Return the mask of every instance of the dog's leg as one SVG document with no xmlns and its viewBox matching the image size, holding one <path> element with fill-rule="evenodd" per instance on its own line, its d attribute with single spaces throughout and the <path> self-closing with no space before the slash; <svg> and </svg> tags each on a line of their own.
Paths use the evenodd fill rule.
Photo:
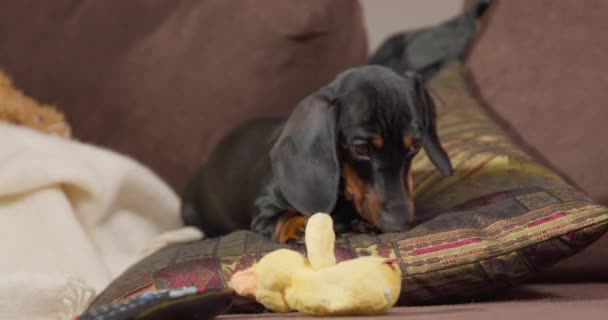
<svg viewBox="0 0 608 320">
<path fill-rule="evenodd" d="M 300 243 L 298 244 L 304 243 L 305 228 L 307 219 L 308 218 L 294 211 L 287 211 L 278 219 L 275 230 L 275 240 L 280 243 Z"/>
</svg>

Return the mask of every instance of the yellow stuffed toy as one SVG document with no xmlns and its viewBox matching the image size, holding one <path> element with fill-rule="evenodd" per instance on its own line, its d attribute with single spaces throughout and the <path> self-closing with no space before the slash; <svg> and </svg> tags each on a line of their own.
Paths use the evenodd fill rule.
<svg viewBox="0 0 608 320">
<path fill-rule="evenodd" d="M 231 280 L 231 287 L 240 295 L 254 298 L 271 311 L 280 312 L 298 311 L 306 314 L 319 316 L 338 315 L 368 315 L 384 313 L 390 309 L 398 299 L 401 289 L 401 272 L 396 259 L 388 259 L 376 256 L 361 257 L 336 264 L 334 253 L 335 236 L 331 217 L 323 213 L 317 213 L 309 218 L 306 225 L 305 238 L 308 260 L 295 250 L 279 249 L 268 254 L 251 268 L 235 273 Z"/>
</svg>

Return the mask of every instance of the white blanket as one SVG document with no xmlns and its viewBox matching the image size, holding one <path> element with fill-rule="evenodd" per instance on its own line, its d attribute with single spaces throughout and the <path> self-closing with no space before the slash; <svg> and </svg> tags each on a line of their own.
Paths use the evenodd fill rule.
<svg viewBox="0 0 608 320">
<path fill-rule="evenodd" d="M 132 159 L 98 147 L 42 134 L 27 128 L 23 128 L 0 122 L 0 319 L 69 319 L 83 310 L 97 293 L 131 264 L 168 242 L 190 241 L 202 237 L 196 229 L 181 228 L 178 211 L 179 201 L 175 193 L 152 172 Z"/>
</svg>

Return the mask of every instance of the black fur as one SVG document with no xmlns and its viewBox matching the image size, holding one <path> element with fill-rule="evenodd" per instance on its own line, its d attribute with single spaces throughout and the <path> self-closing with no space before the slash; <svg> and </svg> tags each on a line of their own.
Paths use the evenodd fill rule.
<svg viewBox="0 0 608 320">
<path fill-rule="evenodd" d="M 467 54 L 475 36 L 477 21 L 483 17 L 492 4 L 492 0 L 477 0 L 467 11 L 460 15 L 436 25 L 416 30 L 400 32 L 389 37 L 383 42 L 369 60 L 369 64 L 386 66 L 401 74 L 408 71 L 417 71 L 426 82 L 430 79 L 445 66 L 455 61 L 460 60 Z"/>
<path fill-rule="evenodd" d="M 352 202 L 344 195 L 344 180 L 341 173 L 342 165 L 348 163 L 356 173 L 381 199 L 381 223 L 378 227 L 383 231 L 399 231 L 406 228 L 407 204 L 403 178 L 419 148 L 423 147 L 443 175 L 450 175 L 452 170 L 449 159 L 441 146 L 436 133 L 434 105 L 419 76 L 411 72 L 402 76 L 387 68 L 379 66 L 365 66 L 345 71 L 329 84 L 300 102 L 286 121 L 269 119 L 252 121 L 237 127 L 218 144 L 204 167 L 192 180 L 184 194 L 182 214 L 186 223 L 200 227 L 209 236 L 217 236 L 241 229 L 249 229 L 272 238 L 279 216 L 287 210 L 294 210 L 308 216 L 318 212 L 331 212 L 337 228 L 348 229 L 350 221 L 357 218 Z M 370 160 L 360 158 L 353 151 L 353 146 L 367 142 L 375 134 L 383 138 L 383 148 L 374 149 Z M 407 151 L 403 144 L 404 134 L 413 137 L 413 147 Z"/>
</svg>

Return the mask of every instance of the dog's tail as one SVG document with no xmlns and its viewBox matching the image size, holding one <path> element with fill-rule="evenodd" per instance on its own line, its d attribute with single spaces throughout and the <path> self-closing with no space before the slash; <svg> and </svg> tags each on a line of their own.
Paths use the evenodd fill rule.
<svg viewBox="0 0 608 320">
<path fill-rule="evenodd" d="M 415 30 L 405 31 L 392 35 L 384 41 L 368 60 L 369 64 L 385 66 L 400 74 L 410 71 L 414 71 L 421 75 L 426 82 L 445 66 L 455 60 L 462 59 L 467 53 L 474 39 L 477 20 L 485 14 L 492 3 L 492 0 L 477 0 L 470 8 L 460 15 L 433 26 Z"/>
<path fill-rule="evenodd" d="M 490 6 L 493 1 L 494 0 L 478 0 L 470 7 L 469 12 L 473 13 L 476 18 L 481 18 L 485 13 Z"/>
</svg>

